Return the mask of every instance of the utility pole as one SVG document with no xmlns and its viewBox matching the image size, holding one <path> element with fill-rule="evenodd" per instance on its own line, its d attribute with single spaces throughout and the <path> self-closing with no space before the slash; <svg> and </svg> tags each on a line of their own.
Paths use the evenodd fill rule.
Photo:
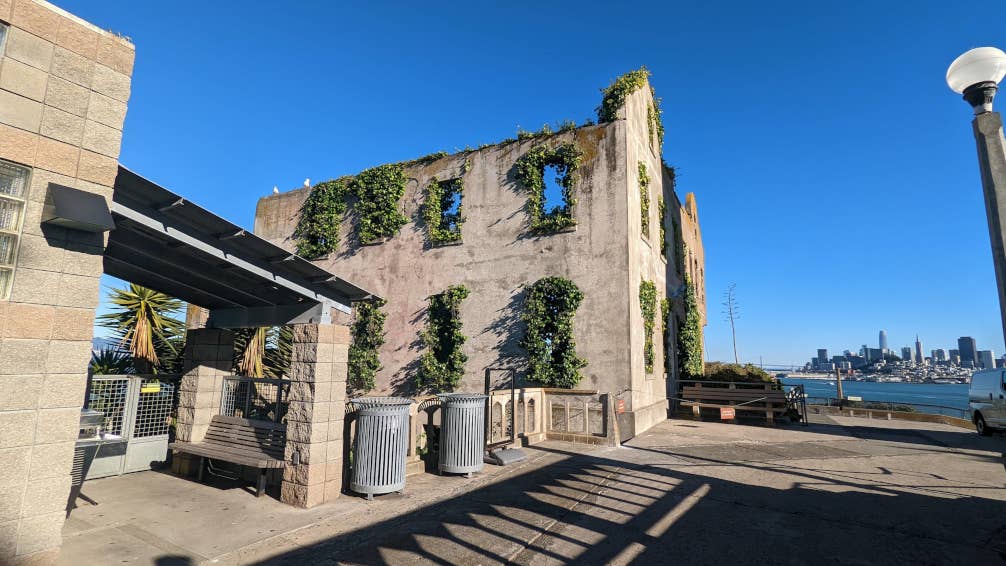
<svg viewBox="0 0 1006 566">
<path fill-rule="evenodd" d="M 725 296 L 725 301 L 721 304 L 725 307 L 723 313 L 731 326 L 735 364 L 739 364 L 739 360 L 737 348 L 735 322 L 739 317 L 739 306 L 736 301 L 735 291 L 736 283 L 731 283 L 728 287 Z"/>
<path fill-rule="evenodd" d="M 835 372 L 836 370 L 836 376 L 837 394 L 841 405 L 844 398 L 843 388 L 842 383 L 841 369 L 836 366 Z"/>
</svg>

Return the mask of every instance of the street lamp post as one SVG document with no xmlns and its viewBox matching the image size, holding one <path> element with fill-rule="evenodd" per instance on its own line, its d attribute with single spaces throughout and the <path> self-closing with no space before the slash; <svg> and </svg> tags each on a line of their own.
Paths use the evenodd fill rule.
<svg viewBox="0 0 1006 566">
<path fill-rule="evenodd" d="M 969 51 L 957 58 L 949 67 L 946 78 L 951 89 L 960 94 L 974 109 L 975 117 L 972 123 L 977 146 L 979 166 L 981 175 L 995 269 L 1004 335 L 1006 339 L 1006 223 L 1006 143 L 1003 132 L 1003 124 L 1000 114 L 992 111 L 992 103 L 1000 83 L 1006 74 L 1006 53 L 999 49 L 991 47 L 980 47 Z"/>
</svg>

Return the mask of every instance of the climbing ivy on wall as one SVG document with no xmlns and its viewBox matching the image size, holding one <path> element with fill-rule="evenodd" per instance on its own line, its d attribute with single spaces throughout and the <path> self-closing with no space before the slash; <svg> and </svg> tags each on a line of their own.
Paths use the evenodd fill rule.
<svg viewBox="0 0 1006 566">
<path fill-rule="evenodd" d="M 655 356 L 655 351 L 653 338 L 655 325 L 656 311 L 656 287 L 652 281 L 643 280 L 640 284 L 639 289 L 639 294 L 640 306 L 644 324 L 644 361 L 645 369 L 647 374 L 653 373 Z"/>
<path fill-rule="evenodd" d="M 602 101 L 596 110 L 599 122 L 609 122 L 618 118 L 617 113 L 623 107 L 628 96 L 645 85 L 651 73 L 644 66 L 637 70 L 629 72 L 617 78 L 606 88 L 602 90 Z"/>
<path fill-rule="evenodd" d="M 661 315 L 664 352 L 665 371 L 668 375 L 672 375 L 671 340 L 671 334 L 672 322 L 670 317 L 671 311 L 671 304 L 669 299 L 663 298 L 660 302 Z"/>
<path fill-rule="evenodd" d="M 617 78 L 606 88 L 602 90 L 602 102 L 596 109 L 599 123 L 614 121 L 618 118 L 618 111 L 623 108 L 627 97 L 644 86 L 652 74 L 644 66 L 637 70 L 629 72 Z M 658 146 L 656 153 L 661 154 L 664 135 L 664 127 L 662 121 L 661 101 L 655 94 L 651 86 L 651 94 L 654 102 L 647 106 L 647 123 L 648 131 L 651 141 L 656 135 Z"/>
<path fill-rule="evenodd" d="M 308 259 L 316 259 L 337 249 L 339 241 L 339 230 L 341 221 L 346 209 L 346 198 L 351 177 L 344 177 L 339 179 L 322 182 L 313 187 L 301 208 L 298 222 L 293 235 L 296 242 L 297 254 Z"/>
<path fill-rule="evenodd" d="M 381 238 L 394 236 L 409 220 L 399 209 L 399 202 L 405 192 L 406 179 L 402 164 L 387 164 L 365 170 L 356 176 L 350 187 L 358 199 L 355 208 L 358 215 L 357 233 L 361 243 L 372 243 Z"/>
<path fill-rule="evenodd" d="M 696 379 L 703 375 L 703 364 L 701 320 L 696 299 L 695 289 L 690 277 L 685 276 L 685 293 L 684 297 L 685 319 L 678 335 L 678 339 L 680 355 L 680 366 L 681 372 L 685 379 Z"/>
<path fill-rule="evenodd" d="M 643 236 L 649 238 L 649 228 L 650 194 L 649 188 L 650 180 L 645 162 L 640 161 L 638 164 L 639 188 L 640 193 L 641 229 Z"/>
<path fill-rule="evenodd" d="M 440 392 L 446 392 L 455 390 L 464 376 L 464 367 L 468 357 L 461 350 L 467 338 L 462 332 L 462 322 L 460 316 L 460 305 L 469 294 L 469 290 L 463 285 L 451 286 L 442 293 L 429 297 L 428 324 L 422 335 L 426 350 L 421 358 L 419 371 L 416 378 L 417 388 Z"/>
<path fill-rule="evenodd" d="M 666 206 L 664 198 L 662 196 L 658 198 L 659 227 L 660 249 L 660 253 L 666 260 L 666 249 L 667 245 L 666 240 L 666 230 L 665 226 L 666 220 Z"/>
<path fill-rule="evenodd" d="M 662 121 L 661 99 L 656 97 L 654 92 L 651 86 L 651 92 L 654 102 L 649 105 L 647 109 L 647 118 L 648 132 L 650 137 L 651 145 L 655 134 L 657 139 L 657 151 L 658 155 L 662 153 L 662 147 L 664 136 L 664 127 Z"/>
<path fill-rule="evenodd" d="M 382 299 L 363 301 L 355 303 L 356 317 L 351 327 L 352 341 L 349 349 L 348 360 L 348 383 L 351 388 L 360 391 L 368 391 L 374 389 L 376 372 L 381 369 L 379 357 L 379 348 L 385 343 L 385 334 L 384 327 L 386 315 L 381 309 L 387 302 Z"/>
<path fill-rule="evenodd" d="M 528 210 L 531 218 L 530 228 L 533 233 L 553 233 L 575 225 L 574 210 L 576 203 L 574 188 L 577 179 L 576 172 L 582 161 L 582 152 L 572 143 L 566 142 L 554 146 L 542 145 L 534 146 L 516 162 L 516 178 L 528 191 Z M 553 166 L 557 173 L 556 182 L 562 187 L 563 205 L 554 207 L 551 211 L 545 211 L 545 187 L 544 172 L 546 166 Z"/>
<path fill-rule="evenodd" d="M 434 177 L 427 186 L 422 212 L 430 242 L 436 244 L 461 242 L 461 227 L 463 223 L 462 208 L 463 203 L 459 203 L 457 211 L 453 213 L 449 212 L 455 196 L 462 200 L 463 184 L 462 178 L 458 178 L 441 181 Z"/>
<path fill-rule="evenodd" d="M 520 344 L 528 353 L 528 380 L 550 387 L 571 388 L 577 385 L 583 377 L 579 370 L 588 364 L 576 354 L 573 332 L 573 317 L 583 298 L 583 294 L 573 282 L 563 277 L 545 277 L 532 284 L 527 290 L 522 319 L 526 326 L 526 332 Z"/>
</svg>

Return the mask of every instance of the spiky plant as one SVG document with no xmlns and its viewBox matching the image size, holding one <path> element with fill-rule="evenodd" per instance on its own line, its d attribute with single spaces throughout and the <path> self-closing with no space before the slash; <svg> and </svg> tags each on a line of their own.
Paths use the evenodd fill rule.
<svg viewBox="0 0 1006 566">
<path fill-rule="evenodd" d="M 120 375 L 133 373 L 134 369 L 132 357 L 117 348 L 106 347 L 94 352 L 93 350 L 89 368 L 92 375 Z"/>
<path fill-rule="evenodd" d="M 136 373 L 154 373 L 163 369 L 162 365 L 171 365 L 180 352 L 179 336 L 184 334 L 184 323 L 173 316 L 185 306 L 183 302 L 160 292 L 131 283 L 128 290 L 113 289 L 109 295 L 113 307 L 111 312 L 100 316 L 98 321 L 101 325 L 114 331 L 121 348 L 132 356 Z"/>
</svg>

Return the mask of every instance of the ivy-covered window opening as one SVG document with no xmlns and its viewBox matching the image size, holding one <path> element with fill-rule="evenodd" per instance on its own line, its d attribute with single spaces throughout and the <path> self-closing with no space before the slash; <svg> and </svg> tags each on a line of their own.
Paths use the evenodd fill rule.
<svg viewBox="0 0 1006 566">
<path fill-rule="evenodd" d="M 667 298 L 663 298 L 660 302 L 663 341 L 664 353 L 664 367 L 666 375 L 672 375 L 671 338 L 672 338 L 671 301 Z"/>
<path fill-rule="evenodd" d="M 573 319 L 576 311 L 583 299 L 583 294 L 573 282 L 566 278 L 553 276 L 540 279 L 527 289 L 522 319 L 526 326 L 525 335 L 519 344 L 528 352 L 528 368 L 527 379 L 547 387 L 566 388 L 575 387 L 583 377 L 579 370 L 588 364 L 576 354 L 573 332 Z"/>
<path fill-rule="evenodd" d="M 643 318 L 644 328 L 644 365 L 647 374 L 652 374 L 654 369 L 655 354 L 655 350 L 653 338 L 654 334 L 657 304 L 656 300 L 657 294 L 655 284 L 651 281 L 644 280 L 640 282 L 639 291 L 639 296 L 641 312 Z"/>
<path fill-rule="evenodd" d="M 640 195 L 641 229 L 643 237 L 649 239 L 650 217 L 650 192 L 649 188 L 650 180 L 645 162 L 639 161 L 638 166 L 639 187 Z"/>
<path fill-rule="evenodd" d="M 428 318 L 426 329 L 422 332 L 422 339 L 426 349 L 421 359 L 420 368 L 416 378 L 416 384 L 418 388 L 435 392 L 450 392 L 457 388 L 464 376 L 464 368 L 468 358 L 461 349 L 467 338 L 462 332 L 462 323 L 460 315 L 460 306 L 463 300 L 468 297 L 469 291 L 463 284 L 450 287 L 442 293 L 429 297 Z"/>
<path fill-rule="evenodd" d="M 359 391 L 371 391 L 375 386 L 375 375 L 382 368 L 379 358 L 379 350 L 385 341 L 385 333 L 384 329 L 386 314 L 381 309 L 387 302 L 382 299 L 367 301 L 355 302 L 355 319 L 351 327 L 352 342 L 349 349 L 348 358 L 348 385 L 353 389 Z"/>
<path fill-rule="evenodd" d="M 293 235 L 296 242 L 297 254 L 308 259 L 317 259 L 336 250 L 339 244 L 339 230 L 343 215 L 346 210 L 346 197 L 352 177 L 344 177 L 339 179 L 322 182 L 313 187 L 301 208 L 298 222 Z"/>
<path fill-rule="evenodd" d="M 361 243 L 365 244 L 374 243 L 383 238 L 388 238 L 397 234 L 401 227 L 407 223 L 408 219 L 399 208 L 399 203 L 405 192 L 406 178 L 402 164 L 387 164 L 365 170 L 354 178 L 351 188 L 358 199 L 355 208 L 358 218 L 357 234 Z"/>
<path fill-rule="evenodd" d="M 431 243 L 438 244 L 453 243 L 462 241 L 461 229 L 464 219 L 462 214 L 463 182 L 461 178 L 450 179 L 441 181 L 434 177 L 427 186 L 422 212 L 427 229 L 427 234 Z"/>
<path fill-rule="evenodd" d="M 541 145 L 533 147 L 516 162 L 516 178 L 528 191 L 528 210 L 530 217 L 530 231 L 538 234 L 558 232 L 575 225 L 574 211 L 576 203 L 574 187 L 577 180 L 576 172 L 582 161 L 582 152 L 572 143 L 566 142 L 555 146 Z M 547 167 L 553 171 L 555 182 L 561 188 L 562 204 L 546 210 L 545 193 L 546 189 L 545 174 Z"/>
<path fill-rule="evenodd" d="M 684 296 L 685 318 L 678 334 L 680 361 L 679 366 L 684 379 L 696 379 L 702 376 L 704 372 L 702 350 L 701 320 L 698 310 L 694 286 L 690 277 L 685 275 L 685 292 Z"/>
</svg>

